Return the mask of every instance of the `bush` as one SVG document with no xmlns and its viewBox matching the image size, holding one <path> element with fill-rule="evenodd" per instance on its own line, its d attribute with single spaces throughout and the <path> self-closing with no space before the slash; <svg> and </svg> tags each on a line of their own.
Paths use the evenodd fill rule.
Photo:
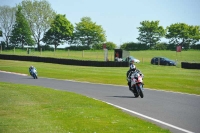
<svg viewBox="0 0 200 133">
<path fill-rule="evenodd" d="M 105 42 L 107 43 L 95 44 L 92 46 L 92 49 L 99 50 L 103 49 L 103 45 L 105 44 L 107 49 L 109 50 L 113 50 L 117 48 L 117 45 L 115 43 L 111 42 Z"/>
<path fill-rule="evenodd" d="M 71 46 L 69 47 L 64 48 L 67 50 L 69 49 L 70 50 L 75 50 L 79 51 L 86 50 L 90 50 L 90 47 L 88 46 Z"/>
<path fill-rule="evenodd" d="M 193 46 L 192 44 L 190 48 L 193 49 L 200 50 L 200 44 L 193 44 Z"/>
<path fill-rule="evenodd" d="M 129 51 L 143 50 L 146 50 L 150 48 L 145 44 L 140 43 L 128 42 L 129 43 L 125 43 L 120 46 L 121 49 Z"/>
<path fill-rule="evenodd" d="M 53 48 L 48 45 L 43 45 L 39 47 L 42 48 L 42 51 L 53 51 L 55 49 Z"/>
<path fill-rule="evenodd" d="M 155 50 L 166 50 L 167 48 L 167 44 L 165 43 L 157 43 L 154 47 Z"/>
</svg>

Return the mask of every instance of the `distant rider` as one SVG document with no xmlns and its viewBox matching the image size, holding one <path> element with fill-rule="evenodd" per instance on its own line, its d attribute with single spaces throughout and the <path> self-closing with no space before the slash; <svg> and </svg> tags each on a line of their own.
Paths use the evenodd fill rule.
<svg viewBox="0 0 200 133">
<path fill-rule="evenodd" d="M 32 77 L 32 71 L 37 68 L 33 67 L 35 66 L 30 66 L 29 68 L 29 72 Z"/>
</svg>

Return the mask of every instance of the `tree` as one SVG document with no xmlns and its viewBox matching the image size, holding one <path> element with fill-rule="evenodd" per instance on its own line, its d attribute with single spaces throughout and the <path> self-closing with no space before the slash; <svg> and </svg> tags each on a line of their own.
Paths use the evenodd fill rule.
<svg viewBox="0 0 200 133">
<path fill-rule="evenodd" d="M 73 26 L 65 17 L 65 15 L 58 14 L 55 18 L 51 24 L 50 29 L 46 32 L 44 36 L 43 41 L 44 42 L 50 45 L 54 44 L 55 48 L 56 49 L 58 45 L 62 44 L 67 41 L 71 39 L 71 37 L 73 34 L 74 27 Z"/>
<path fill-rule="evenodd" d="M 106 48 L 109 50 L 113 50 L 118 47 L 117 46 L 115 43 L 111 42 L 106 42 L 105 45 L 106 43 Z"/>
<path fill-rule="evenodd" d="M 25 18 L 21 12 L 22 9 L 21 6 L 18 6 L 18 10 L 16 12 L 16 20 L 12 30 L 10 39 L 11 43 L 15 45 L 17 44 L 21 44 L 21 45 L 23 49 L 25 44 L 28 45 L 33 45 L 34 43 L 34 41 L 31 36 L 32 34 L 29 26 L 28 23 Z"/>
<path fill-rule="evenodd" d="M 105 42 L 106 40 L 105 32 L 101 26 L 102 25 L 97 25 L 94 21 L 93 23 L 90 17 L 83 17 L 82 19 L 81 17 L 81 22 L 77 23 L 76 22 L 75 31 L 73 37 L 73 42 L 71 43 L 78 43 L 84 46 L 84 45 L 89 46 L 91 47 L 92 45 Z"/>
<path fill-rule="evenodd" d="M 9 44 L 9 40 L 13 25 L 15 21 L 15 16 L 16 8 L 7 6 L 0 6 L 0 25 L 3 37 L 5 41 L 6 45 L 7 48 Z"/>
<path fill-rule="evenodd" d="M 37 44 L 39 50 L 40 48 L 40 43 L 42 40 L 44 34 L 50 27 L 51 22 L 55 16 L 55 13 L 51 7 L 48 1 L 44 0 L 39 1 L 35 0 L 34 1 L 30 0 L 23 0 L 20 4 L 22 7 L 22 12 L 25 17 L 27 20 L 31 29 L 35 41 Z"/>
<path fill-rule="evenodd" d="M 157 43 L 154 47 L 154 49 L 159 50 L 166 50 L 167 48 L 167 46 L 168 44 L 164 42 L 160 42 L 162 43 Z"/>
<path fill-rule="evenodd" d="M 176 24 L 171 24 L 168 28 L 167 26 L 167 31 L 166 38 L 170 39 L 170 41 L 169 42 L 176 45 L 177 47 L 177 45 L 181 45 L 183 47 L 188 48 L 190 44 L 191 45 L 194 44 L 200 40 L 200 26 L 191 26 L 184 23 L 174 23 Z"/>
<path fill-rule="evenodd" d="M 139 32 L 139 37 L 137 39 L 141 42 L 146 44 L 149 45 L 150 48 L 156 44 L 156 43 L 160 41 L 161 37 L 163 37 L 165 35 L 165 31 L 163 27 L 161 26 L 159 26 L 159 21 L 142 21 L 141 23 L 140 21 L 141 27 L 138 27 L 140 34 Z"/>
</svg>

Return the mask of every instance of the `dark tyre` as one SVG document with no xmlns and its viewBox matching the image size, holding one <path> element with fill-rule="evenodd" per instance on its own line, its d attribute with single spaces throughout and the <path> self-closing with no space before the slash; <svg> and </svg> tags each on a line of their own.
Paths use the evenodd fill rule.
<svg viewBox="0 0 200 133">
<path fill-rule="evenodd" d="M 33 74 L 33 78 L 36 79 L 36 76 L 34 72 Z"/>
<path fill-rule="evenodd" d="M 132 87 L 130 91 L 133 93 L 136 98 L 140 96 L 139 95 L 136 90 L 136 89 Z"/>
<path fill-rule="evenodd" d="M 140 96 L 136 93 L 134 93 L 134 95 L 136 98 Z"/>
<path fill-rule="evenodd" d="M 136 98 L 139 97 L 139 94 L 136 88 L 136 85 L 133 89 L 133 91 L 132 91 L 134 95 Z"/>
<path fill-rule="evenodd" d="M 142 89 L 142 85 L 143 86 L 141 83 L 138 87 L 138 94 L 139 94 L 142 99 L 144 96 Z"/>
<path fill-rule="evenodd" d="M 141 98 L 145 97 L 144 96 L 142 89 L 142 85 L 141 83 L 139 87 L 138 85 L 138 88 L 140 92 L 141 93 L 139 93 Z"/>
<path fill-rule="evenodd" d="M 140 88 L 140 97 L 143 98 L 144 96 L 143 92 Z"/>
</svg>

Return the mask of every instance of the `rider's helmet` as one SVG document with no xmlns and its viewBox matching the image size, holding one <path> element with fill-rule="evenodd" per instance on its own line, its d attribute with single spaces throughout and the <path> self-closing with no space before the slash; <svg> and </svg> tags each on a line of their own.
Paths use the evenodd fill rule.
<svg viewBox="0 0 200 133">
<path fill-rule="evenodd" d="M 30 65 L 30 69 L 33 69 L 35 67 L 31 66 Z"/>
<path fill-rule="evenodd" d="M 136 66 L 133 64 L 131 64 L 130 67 L 131 70 L 134 71 L 136 70 Z"/>
</svg>

